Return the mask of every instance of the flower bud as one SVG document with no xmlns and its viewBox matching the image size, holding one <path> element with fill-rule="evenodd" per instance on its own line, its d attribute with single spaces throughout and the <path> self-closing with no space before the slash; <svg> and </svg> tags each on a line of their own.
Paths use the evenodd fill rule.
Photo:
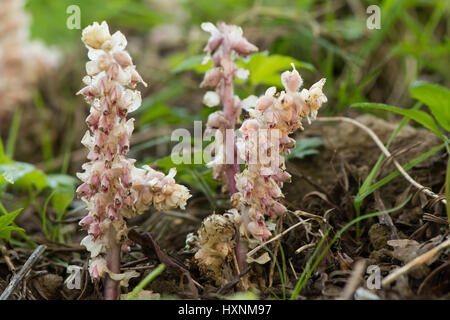
<svg viewBox="0 0 450 320">
<path fill-rule="evenodd" d="M 130 56 L 127 52 L 123 51 L 118 51 L 113 54 L 113 57 L 120 66 L 124 69 L 127 67 L 132 65 L 132 60 Z"/>
</svg>

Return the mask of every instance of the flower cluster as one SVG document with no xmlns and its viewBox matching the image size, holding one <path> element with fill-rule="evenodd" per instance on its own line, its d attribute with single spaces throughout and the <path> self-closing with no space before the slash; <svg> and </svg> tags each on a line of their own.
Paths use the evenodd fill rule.
<svg viewBox="0 0 450 320">
<path fill-rule="evenodd" d="M 240 218 L 237 212 L 231 212 L 224 215 L 213 214 L 204 219 L 201 226 L 195 235 L 191 233 L 187 236 L 186 245 L 196 251 L 194 258 L 203 274 L 207 275 L 211 278 L 220 286 L 225 284 L 232 278 L 231 263 L 234 244 L 235 228 Z"/>
<path fill-rule="evenodd" d="M 255 96 L 247 99 L 246 104 L 253 101 L 254 107 L 248 109 L 250 118 L 244 121 L 239 131 L 242 136 L 237 140 L 239 155 L 244 159 L 246 166 L 244 172 L 236 174 L 236 186 L 239 192 L 233 195 L 233 202 L 241 212 L 242 222 L 246 228 L 256 239 L 263 241 L 271 234 L 265 223 L 265 215 L 272 217 L 283 215 L 287 209 L 280 201 L 283 197 L 282 188 L 284 183 L 290 181 L 290 175 L 285 169 L 285 160 L 282 154 L 289 154 L 291 148 L 295 147 L 295 140 L 288 136 L 299 128 L 303 129 L 301 120 L 306 117 L 310 123 L 309 115 L 315 120 L 319 107 L 328 100 L 322 91 L 326 79 L 321 79 L 310 88 L 299 91 L 303 80 L 293 65 L 293 71 L 286 71 L 280 76 L 285 90 L 277 93 L 275 87 L 269 88 L 264 95 L 257 100 Z"/>
<path fill-rule="evenodd" d="M 8 114 L 18 105 L 27 101 L 31 98 L 32 90 L 32 86 L 36 84 L 38 79 L 45 75 L 59 63 L 59 55 L 56 51 L 48 49 L 41 42 L 35 41 L 29 41 L 29 18 L 24 9 L 24 4 L 22 0 L 3 0 L 1 4 L 0 19 L 0 119 Z"/>
<path fill-rule="evenodd" d="M 139 82 L 146 85 L 137 71 L 129 54 L 124 50 L 128 42 L 119 30 L 111 36 L 107 23 L 96 23 L 83 29 L 82 40 L 88 49 L 89 60 L 86 65 L 87 75 L 82 81 L 87 85 L 79 92 L 91 106 L 90 114 L 85 121 L 92 132 L 87 131 L 81 142 L 90 150 L 87 157 L 90 161 L 83 165 L 84 172 L 77 175 L 84 182 L 77 188 L 77 193 L 86 203 L 89 214 L 80 221 L 80 225 L 88 231 L 88 236 L 81 241 L 91 254 L 90 273 L 93 280 L 103 277 L 106 271 L 113 280 L 124 280 L 125 275 L 121 277 L 109 270 L 104 255 L 109 248 L 118 244 L 126 247 L 128 243 L 126 223 L 124 219 L 142 213 L 153 205 L 157 210 L 178 207 L 184 208 L 187 200 L 190 196 L 187 187 L 175 183 L 176 170 L 172 169 L 167 176 L 145 165 L 142 169 L 134 167 L 135 160 L 126 157 L 130 147 L 130 138 L 134 128 L 133 119 L 127 120 L 127 114 L 137 109 L 141 103 L 141 93 L 134 89 Z"/>
<path fill-rule="evenodd" d="M 247 57 L 251 52 L 255 52 L 259 49 L 249 42 L 243 36 L 243 32 L 240 27 L 219 22 L 216 26 L 208 22 L 201 25 L 203 30 L 210 33 L 211 35 L 204 50 L 207 52 L 204 62 L 208 62 L 211 58 L 213 62 L 213 67 L 207 71 L 201 84 L 200 87 L 204 87 L 215 88 L 215 91 L 207 91 L 203 100 L 204 104 L 211 107 L 222 104 L 224 111 L 217 111 L 210 116 L 207 123 L 207 130 L 216 129 L 216 150 L 219 150 L 215 156 L 214 160 L 206 165 L 213 168 L 213 175 L 216 180 L 222 181 L 225 190 L 230 188 L 231 194 L 235 192 L 234 174 L 238 171 L 238 167 L 232 158 L 232 164 L 225 165 L 225 161 L 226 153 L 233 154 L 235 146 L 234 135 L 227 137 L 225 133 L 226 129 L 234 129 L 235 123 L 239 122 L 239 118 L 241 113 L 241 102 L 238 96 L 234 95 L 233 82 L 235 78 L 245 79 L 249 76 L 249 71 L 241 68 L 237 68 L 235 61 L 236 56 Z"/>
</svg>

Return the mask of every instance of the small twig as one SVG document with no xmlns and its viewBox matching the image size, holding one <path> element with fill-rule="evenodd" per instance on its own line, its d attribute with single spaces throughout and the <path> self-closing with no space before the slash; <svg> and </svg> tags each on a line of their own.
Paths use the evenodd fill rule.
<svg viewBox="0 0 450 320">
<path fill-rule="evenodd" d="M 353 297 L 354 293 L 358 286 L 360 282 L 365 269 L 366 261 L 364 260 L 360 260 L 355 263 L 355 266 L 349 279 L 339 299 L 345 300 L 349 300 Z"/>
<path fill-rule="evenodd" d="M 143 266 L 127 267 L 121 267 L 120 269 L 121 271 L 136 270 L 144 270 L 151 269 L 157 267 L 154 265 L 146 265 L 148 266 Z"/>
<path fill-rule="evenodd" d="M 443 270 L 450 266 L 450 261 L 446 261 L 448 262 L 444 263 L 435 269 L 424 279 L 422 283 L 419 287 L 417 291 L 417 295 L 421 296 L 425 287 L 431 279 Z"/>
<path fill-rule="evenodd" d="M 138 259 L 121 265 L 121 269 L 124 268 L 131 267 L 138 264 L 149 260 L 148 257 L 143 257 L 145 258 Z"/>
<path fill-rule="evenodd" d="M 288 260 L 292 271 L 294 276 L 297 281 L 298 279 L 298 277 L 296 272 L 292 263 L 292 259 L 291 258 Z"/>
<path fill-rule="evenodd" d="M 380 149 L 385 155 L 387 157 L 392 159 L 395 166 L 403 177 L 411 184 L 425 194 L 433 198 L 440 198 L 440 196 L 436 194 L 413 179 L 403 168 L 393 157 L 392 155 L 386 148 L 382 142 L 374 132 L 369 128 L 363 124 L 353 119 L 345 117 L 321 117 L 316 120 L 324 122 L 331 121 L 341 121 L 350 123 L 364 130 L 372 139 Z M 442 203 L 446 206 L 446 200 L 441 198 Z"/>
<path fill-rule="evenodd" d="M 316 243 L 311 243 L 304 245 L 296 250 L 295 253 L 296 254 L 298 254 L 304 251 L 305 250 L 316 246 Z"/>
<path fill-rule="evenodd" d="M 198 299 L 198 291 L 188 270 L 185 269 L 181 264 L 165 253 L 161 249 L 157 243 L 152 237 L 151 233 L 147 232 L 142 235 L 132 228 L 128 233 L 128 237 L 133 241 L 140 245 L 143 249 L 145 255 L 149 258 L 154 254 L 158 257 L 159 261 L 165 265 L 168 270 L 185 276 L 188 281 L 188 288 L 190 289 L 191 293 L 193 299 Z"/>
<path fill-rule="evenodd" d="M 378 216 L 379 223 L 385 225 L 390 229 L 391 233 L 391 239 L 399 239 L 397 229 L 393 222 L 391 216 L 386 213 Z M 387 210 L 381 198 L 380 194 L 379 189 L 378 189 L 374 191 L 374 196 L 375 200 L 378 205 L 380 210 L 378 211 L 383 211 Z"/>
<path fill-rule="evenodd" d="M 450 239 L 446 240 L 434 248 L 419 256 L 414 259 L 408 263 L 404 266 L 395 270 L 385 278 L 382 282 L 382 286 L 384 287 L 388 285 L 402 275 L 406 274 L 413 269 L 423 264 L 432 258 L 442 250 L 450 246 Z"/>
<path fill-rule="evenodd" d="M 200 222 L 202 221 L 198 218 L 190 214 L 186 214 L 178 212 L 171 210 L 167 210 L 163 213 L 168 216 L 179 218 L 193 221 L 194 222 Z"/>
<path fill-rule="evenodd" d="M 8 254 L 8 252 L 6 246 L 2 245 L 1 247 L 1 251 L 7 265 L 9 270 L 14 273 L 16 271 L 15 267 L 10 258 Z"/>
<path fill-rule="evenodd" d="M 425 212 L 423 215 L 423 220 L 425 221 L 429 221 L 434 222 L 440 224 L 447 225 L 448 223 L 449 222 L 445 219 L 431 214 Z"/>
<path fill-rule="evenodd" d="M 224 293 L 228 291 L 238 283 L 242 277 L 248 273 L 251 268 L 249 265 L 244 271 L 234 278 L 228 283 L 219 289 L 216 293 L 216 294 L 220 294 Z"/>
<path fill-rule="evenodd" d="M 251 251 L 247 253 L 247 257 L 250 257 L 262 248 L 268 244 L 278 239 L 293 229 L 299 226 L 305 222 L 303 221 L 301 221 L 290 227 L 281 233 L 275 236 L 269 240 L 251 250 Z"/>
<path fill-rule="evenodd" d="M 0 297 L 0 300 L 6 300 L 14 292 L 17 287 L 21 282 L 26 275 L 28 274 L 32 267 L 37 261 L 46 249 L 47 247 L 44 245 L 40 245 L 35 249 L 26 262 L 20 270 L 12 279 L 5 290 L 3 292 Z"/>
</svg>

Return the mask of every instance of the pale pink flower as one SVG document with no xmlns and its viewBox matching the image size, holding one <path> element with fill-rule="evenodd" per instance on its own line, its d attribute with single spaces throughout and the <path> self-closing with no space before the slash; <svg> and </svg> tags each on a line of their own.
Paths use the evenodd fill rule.
<svg viewBox="0 0 450 320">
<path fill-rule="evenodd" d="M 146 166 L 142 170 L 134 167 L 135 160 L 125 157 L 130 148 L 130 140 L 134 127 L 134 119 L 126 120 L 127 113 L 137 109 L 141 103 L 141 96 L 138 90 L 132 90 L 138 82 L 145 83 L 137 72 L 130 56 L 125 50 L 127 42 L 123 34 L 118 31 L 111 36 L 106 22 L 99 23 L 95 22 L 83 30 L 82 39 L 89 51 L 88 55 L 90 60 L 86 65 L 87 76 L 82 81 L 87 85 L 79 92 L 91 106 L 86 122 L 91 131 L 86 132 L 81 142 L 89 150 L 88 157 L 90 161 L 82 166 L 84 172 L 76 174 L 83 183 L 77 189 L 77 194 L 87 205 L 88 215 L 80 221 L 80 225 L 89 232 L 81 242 L 95 259 L 91 260 L 90 271 L 93 280 L 102 277 L 106 271 L 115 279 L 125 281 L 130 275 L 113 274 L 107 270 L 104 258 L 106 248 L 115 242 L 121 246 L 129 242 L 127 238 L 127 228 L 124 218 L 130 218 L 147 210 L 152 206 L 159 210 L 165 210 L 176 207 L 185 208 L 186 202 L 190 196 L 188 189 L 184 186 L 176 184 L 174 177 L 176 172 L 173 168 L 167 176 Z M 115 239 L 110 239 L 110 233 L 117 235 Z"/>
<path fill-rule="evenodd" d="M 280 202 L 284 196 L 281 189 L 284 183 L 290 181 L 291 176 L 285 170 L 285 160 L 283 154 L 288 154 L 295 145 L 295 140 L 288 136 L 302 126 L 302 118 L 307 117 L 309 121 L 308 113 L 314 120 L 318 110 L 327 99 L 322 91 L 325 79 L 320 80 L 308 90 L 299 91 L 303 81 L 293 66 L 293 71 L 286 71 L 280 76 L 286 91 L 282 91 L 277 96 L 275 87 L 269 88 L 264 95 L 254 102 L 254 98 L 251 99 L 256 108 L 248 108 L 250 118 L 245 121 L 239 130 L 242 137 L 239 144 L 240 158 L 246 160 L 246 167 L 244 171 L 235 175 L 236 186 L 239 192 L 233 195 L 233 202 L 241 212 L 242 220 L 247 231 L 257 240 L 263 241 L 270 236 L 270 232 L 266 225 L 264 215 L 273 218 L 283 215 L 288 209 Z M 263 155 L 271 161 L 265 164 Z M 258 152 L 257 158 L 253 155 Z"/>
</svg>

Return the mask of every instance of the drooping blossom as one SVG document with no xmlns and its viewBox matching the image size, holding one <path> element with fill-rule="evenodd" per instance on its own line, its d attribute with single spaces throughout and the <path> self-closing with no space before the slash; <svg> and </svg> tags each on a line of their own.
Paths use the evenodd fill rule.
<svg viewBox="0 0 450 320">
<path fill-rule="evenodd" d="M 215 129 L 219 131 L 215 139 L 216 150 L 221 150 L 215 153 L 215 158 L 207 166 L 212 167 L 214 178 L 222 182 L 224 192 L 227 188 L 232 194 L 237 191 L 235 187 L 234 175 L 239 171 L 235 155 L 235 148 L 234 133 L 235 123 L 238 123 L 241 112 L 241 102 L 238 96 L 234 95 L 233 83 L 235 78 L 246 79 L 250 71 L 236 67 L 235 60 L 238 56 L 245 57 L 251 53 L 255 52 L 259 49 L 249 42 L 243 35 L 242 29 L 238 26 L 232 25 L 228 25 L 223 22 L 217 23 L 217 26 L 209 22 L 201 24 L 202 29 L 211 34 L 207 44 L 204 49 L 207 53 L 204 62 L 212 59 L 213 63 L 213 67 L 207 71 L 200 86 L 215 89 L 214 91 L 207 91 L 203 100 L 204 104 L 210 107 L 216 106 L 220 104 L 223 106 L 223 111 L 218 111 L 212 114 L 207 123 L 207 129 L 211 130 Z M 232 129 L 231 134 L 225 134 L 226 129 Z M 224 119 L 224 121 L 216 121 L 219 119 Z"/>
<path fill-rule="evenodd" d="M 186 202 L 190 195 L 187 187 L 175 183 L 176 170 L 172 168 L 167 176 L 147 166 L 135 168 L 135 160 L 125 157 L 130 148 L 130 140 L 134 127 L 134 119 L 127 120 L 127 114 L 137 109 L 141 104 L 141 94 L 135 88 L 138 83 L 146 85 L 133 64 L 131 57 L 125 49 L 127 41 L 124 35 L 118 31 L 111 35 L 106 22 L 99 23 L 95 22 L 82 31 L 82 40 L 87 47 L 89 60 L 86 64 L 87 75 L 83 80 L 85 85 L 79 92 L 91 106 L 86 122 L 89 128 L 82 140 L 83 145 L 89 150 L 88 157 L 89 161 L 82 166 L 84 172 L 76 174 L 83 183 L 77 188 L 77 194 L 87 205 L 88 215 L 80 221 L 80 225 L 89 233 L 81 242 L 91 254 L 90 273 L 93 280 L 101 279 L 107 272 L 111 279 L 125 283 L 132 274 L 119 274 L 118 270 L 112 270 L 106 253 L 113 248 L 125 247 L 129 244 L 125 219 L 144 212 L 152 206 L 159 210 L 164 210 L 176 207 L 185 208 Z M 115 255 L 120 258 L 120 252 Z"/>
<path fill-rule="evenodd" d="M 249 233 L 257 240 L 264 241 L 272 234 L 266 225 L 266 216 L 273 218 L 284 214 L 287 210 L 281 201 L 283 197 L 282 189 L 284 182 L 289 182 L 291 177 L 285 168 L 285 161 L 284 154 L 288 155 L 291 149 L 295 147 L 295 140 L 288 136 L 300 128 L 303 129 L 302 121 L 305 117 L 309 123 L 311 118 L 316 119 L 319 108 L 328 100 L 322 91 L 326 79 L 320 80 L 308 89 L 299 90 L 303 82 L 302 78 L 293 65 L 293 70 L 284 72 L 281 76 L 282 83 L 286 90 L 277 93 L 275 87 L 269 88 L 263 96 L 258 99 L 247 99 L 255 106 L 248 108 L 250 118 L 244 121 L 239 131 L 241 136 L 238 140 L 239 155 L 245 162 L 244 172 L 236 174 L 236 186 L 239 192 L 233 195 L 232 200 L 241 213 L 243 223 Z"/>
</svg>

